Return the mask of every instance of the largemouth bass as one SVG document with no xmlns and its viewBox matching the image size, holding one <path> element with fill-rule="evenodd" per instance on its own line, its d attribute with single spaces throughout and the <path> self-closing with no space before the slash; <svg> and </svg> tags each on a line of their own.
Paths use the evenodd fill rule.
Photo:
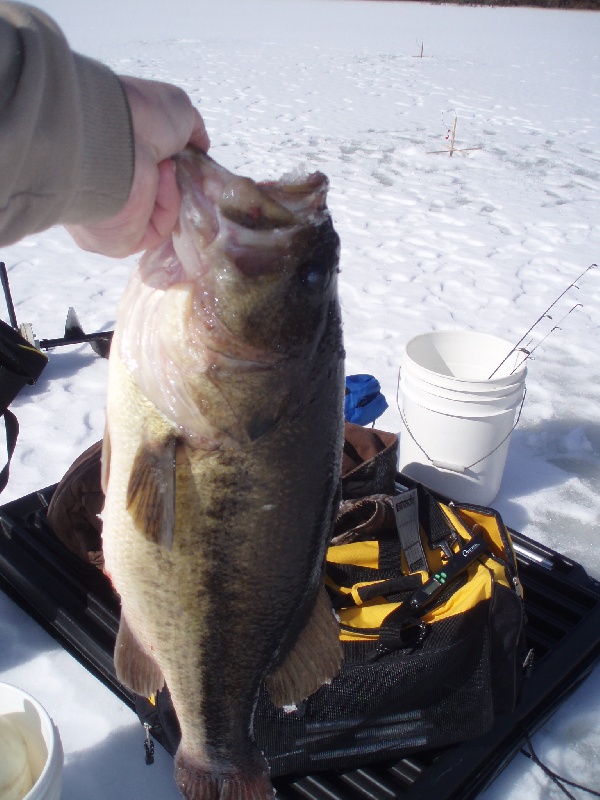
<svg viewBox="0 0 600 800">
<path fill-rule="evenodd" d="M 265 680 L 276 705 L 296 704 L 334 677 L 342 664 L 338 625 L 321 582 L 323 563 L 338 505 L 343 443 L 343 349 L 337 289 L 339 242 L 326 206 L 327 179 L 321 174 L 261 184 L 233 175 L 200 151 L 186 150 L 175 161 L 183 199 L 178 227 L 171 238 L 141 258 L 120 303 L 110 357 L 106 431 L 103 454 L 103 538 L 107 570 L 122 601 L 122 616 L 115 651 L 116 670 L 121 681 L 137 694 L 150 695 L 167 683 L 183 734 L 175 760 L 175 778 L 186 800 L 246 800 L 273 797 L 266 762 L 252 741 L 252 719 L 260 687 Z"/>
</svg>

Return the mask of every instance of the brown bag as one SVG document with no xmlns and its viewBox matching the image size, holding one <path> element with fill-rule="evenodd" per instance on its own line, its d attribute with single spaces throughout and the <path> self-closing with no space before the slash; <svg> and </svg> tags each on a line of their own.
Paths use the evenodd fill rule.
<svg viewBox="0 0 600 800">
<path fill-rule="evenodd" d="M 82 453 L 71 466 L 59 483 L 53 495 L 47 511 L 47 522 L 57 537 L 67 549 L 83 560 L 103 569 L 104 565 L 101 536 L 102 522 L 99 516 L 104 504 L 104 495 L 102 491 L 100 478 L 102 441 L 99 441 Z"/>
<path fill-rule="evenodd" d="M 102 522 L 99 515 L 103 507 L 104 497 L 101 486 L 101 457 L 102 441 L 93 445 L 78 457 L 58 484 L 47 511 L 47 522 L 57 537 L 67 549 L 83 560 L 103 569 L 104 563 L 101 538 Z M 393 494 L 398 455 L 398 437 L 394 434 L 346 422 L 342 469 L 342 489 L 344 499 L 362 498 L 366 495 Z"/>
<path fill-rule="evenodd" d="M 395 494 L 394 485 L 397 468 L 399 440 L 396 434 L 365 427 L 352 423 L 346 422 L 342 469 L 342 494 L 345 499 L 358 498 L 374 494 Z"/>
</svg>

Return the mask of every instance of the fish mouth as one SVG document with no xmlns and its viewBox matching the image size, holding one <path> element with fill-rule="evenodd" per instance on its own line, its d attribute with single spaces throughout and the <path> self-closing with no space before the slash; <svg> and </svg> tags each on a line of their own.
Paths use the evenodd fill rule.
<svg viewBox="0 0 600 800">
<path fill-rule="evenodd" d="M 226 253 L 242 275 L 249 278 L 278 273 L 288 258 L 291 244 L 304 227 L 316 225 L 327 217 L 326 198 L 329 184 L 325 174 L 314 172 L 308 175 L 289 174 L 276 181 L 255 182 L 251 179 L 235 175 L 217 163 L 203 151 L 189 147 L 175 157 L 177 177 L 183 197 L 180 224 L 180 231 L 192 229 L 204 249 L 220 239 Z"/>
</svg>

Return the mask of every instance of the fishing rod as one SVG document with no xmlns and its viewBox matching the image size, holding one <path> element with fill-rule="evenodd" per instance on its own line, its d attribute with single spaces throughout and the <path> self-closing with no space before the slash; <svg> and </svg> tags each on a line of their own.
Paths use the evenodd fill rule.
<svg viewBox="0 0 600 800">
<path fill-rule="evenodd" d="M 590 270 L 597 267 L 597 264 L 593 263 L 586 268 L 578 277 L 569 284 L 566 288 L 535 321 L 509 352 L 506 356 L 489 376 L 488 380 L 492 378 L 509 358 L 514 353 L 518 351 L 525 352 L 526 356 L 518 366 L 522 365 L 541 342 L 529 352 L 520 347 L 523 342 L 535 328 L 545 318 L 552 320 L 549 311 L 573 288 L 579 288 L 576 284 Z M 576 308 L 583 305 L 578 303 L 559 321 L 561 322 Z M 541 341 L 544 341 L 550 333 L 560 327 L 556 324 L 552 329 Z"/>
<path fill-rule="evenodd" d="M 557 324 L 553 326 L 539 342 L 530 350 L 524 347 L 517 348 L 519 351 L 525 354 L 525 356 L 513 369 L 510 374 L 514 374 L 522 365 L 527 359 L 531 358 L 533 354 L 538 348 L 548 337 L 552 333 L 557 330 L 561 330 L 560 324 L 578 307 L 583 307 L 583 303 L 577 303 L 561 318 Z"/>
</svg>

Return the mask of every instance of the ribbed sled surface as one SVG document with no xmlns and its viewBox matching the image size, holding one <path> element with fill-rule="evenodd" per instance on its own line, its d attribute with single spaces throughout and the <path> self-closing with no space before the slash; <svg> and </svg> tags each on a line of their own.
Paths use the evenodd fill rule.
<svg viewBox="0 0 600 800">
<path fill-rule="evenodd" d="M 274 778 L 278 800 L 432 800 L 471 800 L 487 786 L 523 744 L 525 732 L 531 735 L 581 682 L 600 659 L 600 583 L 588 576 L 583 566 L 511 530 L 518 556 L 520 577 L 524 588 L 527 642 L 535 657 L 515 711 L 498 719 L 489 733 L 455 746 L 413 754 L 393 761 L 369 761 L 376 753 L 376 742 L 365 740 L 370 759 L 361 759 L 360 749 L 353 755 L 354 763 L 350 769 L 331 771 L 312 770 L 307 774 Z M 46 526 L 45 511 L 55 487 L 49 487 L 0 507 L 0 586 L 97 676 L 128 704 L 134 706 L 134 698 L 115 678 L 112 655 L 119 619 L 119 604 L 107 580 L 93 567 L 87 567 L 63 548 Z"/>
</svg>

